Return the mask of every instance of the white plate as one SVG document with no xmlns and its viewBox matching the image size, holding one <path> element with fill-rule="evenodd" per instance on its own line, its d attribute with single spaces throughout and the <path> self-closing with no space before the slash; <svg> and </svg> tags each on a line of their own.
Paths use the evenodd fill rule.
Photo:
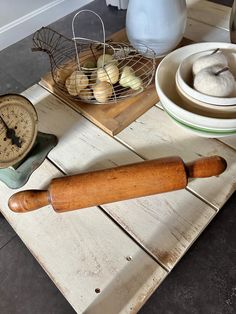
<svg viewBox="0 0 236 314">
<path fill-rule="evenodd" d="M 186 108 L 186 106 L 177 92 L 175 82 L 175 76 L 180 63 L 187 57 L 197 52 L 218 48 L 223 49 L 232 49 L 236 46 L 234 44 L 226 43 L 221 43 L 212 42 L 208 43 L 199 43 L 186 46 L 178 49 L 174 51 L 165 57 L 161 62 L 158 67 L 156 72 L 155 79 L 156 89 L 164 108 L 169 112 L 174 113 L 177 118 L 182 121 L 190 125 L 202 128 L 202 129 L 221 130 L 232 130 L 236 129 L 236 118 L 225 118 L 223 119 L 215 117 L 209 117 L 198 112 L 194 112 L 191 108 Z"/>
</svg>

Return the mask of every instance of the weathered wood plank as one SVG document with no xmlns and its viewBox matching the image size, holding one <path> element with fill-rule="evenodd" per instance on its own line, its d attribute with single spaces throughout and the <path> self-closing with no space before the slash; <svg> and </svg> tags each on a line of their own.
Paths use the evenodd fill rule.
<svg viewBox="0 0 236 314">
<path fill-rule="evenodd" d="M 7 201 L 12 192 L 0 182 L 0 197 L 1 209 L 10 223 L 58 287 L 78 313 L 125 313 L 136 312 L 165 277 L 168 273 L 156 263 L 98 208 L 89 208 L 60 215 L 53 212 L 50 206 L 29 214 L 19 215 L 10 212 L 7 206 Z M 168 268 L 171 269 L 214 216 L 216 212 L 206 204 L 186 190 L 176 192 L 166 193 L 162 195 L 105 205 L 104 209 L 144 247 Z M 24 94 L 35 102 L 40 118 L 40 130 L 55 133 L 59 138 L 59 145 L 50 153 L 50 157 L 60 168 L 68 173 L 108 167 L 141 160 L 139 157 L 98 129 L 79 115 L 59 102 L 36 86 Z M 165 115 L 161 110 L 154 108 L 146 114 L 155 116 L 146 124 L 146 115 L 132 124 L 118 139 L 147 158 L 154 158 L 175 153 L 182 156 L 186 160 L 194 159 L 197 155 L 217 153 L 222 153 L 229 163 L 229 169 L 222 177 L 191 182 L 190 188 L 209 200 L 218 209 L 231 193 L 230 184 L 236 183 L 229 179 L 229 171 L 235 178 L 235 152 L 218 141 L 203 139 L 189 135 L 183 130 L 178 129 Z M 188 27 L 186 35 L 195 40 L 228 41 L 228 32 L 216 30 L 197 21 L 188 19 Z M 51 178 L 62 174 L 46 160 L 41 167 L 36 171 L 24 188 L 43 188 Z M 231 139 L 224 141 L 235 148 L 235 141 Z M 100 293 L 96 293 L 94 289 L 100 289 Z M 220 22 L 220 28 L 226 24 Z M 207 150 L 202 148 L 207 145 Z M 191 0 L 192 4 L 197 0 Z M 201 13 L 197 18 L 201 19 Z"/>
<path fill-rule="evenodd" d="M 195 42 L 230 42 L 230 36 L 228 31 L 224 29 L 217 28 L 213 26 L 206 24 L 204 24 L 196 20 L 188 18 L 186 27 L 184 35 L 187 38 L 194 41 Z"/>
<path fill-rule="evenodd" d="M 217 140 L 213 139 L 203 138 L 192 134 L 177 126 L 167 115 L 164 111 L 156 107 L 153 107 L 117 136 L 118 139 L 130 147 L 144 158 L 149 159 L 172 155 L 179 155 L 187 162 L 201 156 L 219 155 L 225 158 L 228 164 L 228 168 L 223 174 L 218 177 L 194 180 L 189 183 L 189 188 L 215 207 L 219 210 L 234 191 L 234 187 L 236 180 L 236 154 L 233 150 Z"/>
<path fill-rule="evenodd" d="M 116 221 L 154 256 L 160 263 L 170 270 L 172 269 L 213 218 L 216 214 L 214 210 L 200 200 L 189 193 L 185 190 L 180 191 L 165 193 L 159 195 L 113 203 L 102 206 Z"/>
<path fill-rule="evenodd" d="M 40 131 L 55 133 L 59 139 L 59 143 L 49 154 L 49 158 L 58 165 L 57 166 L 67 173 L 84 172 L 89 170 L 93 170 L 111 167 L 118 165 L 141 161 L 139 157 L 135 155 L 115 140 L 65 104 L 54 96 L 41 87 L 36 85 L 24 92 L 24 94 L 35 103 L 40 122 Z"/>
<path fill-rule="evenodd" d="M 135 243 L 98 208 L 93 207 L 64 214 L 56 214 L 49 205 L 38 211 L 25 214 L 16 214 L 10 211 L 7 205 L 8 199 L 13 192 L 0 182 L 0 204 L 2 212 L 17 233 L 41 265 L 77 312 L 82 313 L 130 313 L 137 311 L 166 276 L 167 272 L 162 268 Z M 44 188 L 52 177 L 63 175 L 46 160 L 34 173 L 23 189 Z"/>
<path fill-rule="evenodd" d="M 213 42 L 230 42 L 229 29 L 230 8 L 225 6 L 203 0 L 187 0 L 187 22 L 184 36 L 196 42 L 208 41 Z"/>
<path fill-rule="evenodd" d="M 214 210 L 186 190 L 183 190 L 152 197 L 111 204 L 104 206 L 105 210 L 162 264 L 170 270 L 183 255 L 187 249 L 209 222 L 215 214 Z M 91 170 L 111 167 L 118 165 L 131 163 L 142 160 L 141 158 L 113 138 L 106 134 L 70 108 L 43 89 L 36 86 L 29 90 L 26 95 L 34 101 L 44 130 L 52 132 L 58 135 L 59 139 L 59 145 L 50 152 L 49 158 L 67 173 L 76 173 Z M 43 101 L 38 101 L 43 98 Z"/>
<path fill-rule="evenodd" d="M 211 2 L 202 0 L 187 0 L 186 3 L 187 3 L 188 13 L 188 18 L 195 20 L 204 24 L 207 24 L 212 26 L 215 27 L 227 30 L 229 29 L 229 21 L 231 9 L 229 7 Z"/>
<path fill-rule="evenodd" d="M 227 145 L 229 145 L 231 147 L 235 150 L 236 150 L 236 136 L 234 137 L 230 137 L 220 138 L 219 140 Z"/>
</svg>

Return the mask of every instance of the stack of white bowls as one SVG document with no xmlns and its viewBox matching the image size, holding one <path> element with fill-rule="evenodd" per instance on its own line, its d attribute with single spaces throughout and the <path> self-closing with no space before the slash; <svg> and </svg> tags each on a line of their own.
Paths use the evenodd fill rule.
<svg viewBox="0 0 236 314">
<path fill-rule="evenodd" d="M 195 60 L 204 55 L 212 53 L 215 49 L 219 48 L 227 57 L 229 61 L 229 68 L 236 78 L 236 46 L 228 43 L 210 43 L 208 42 L 189 45 L 178 49 L 169 54 L 162 60 L 157 69 L 155 78 L 156 88 L 162 105 L 164 109 L 175 122 L 186 129 L 205 137 L 218 137 L 236 135 L 236 89 L 234 94 L 229 97 L 219 97 L 209 96 L 199 92 L 192 87 L 192 82 L 193 78 L 192 71 L 192 66 Z"/>
</svg>

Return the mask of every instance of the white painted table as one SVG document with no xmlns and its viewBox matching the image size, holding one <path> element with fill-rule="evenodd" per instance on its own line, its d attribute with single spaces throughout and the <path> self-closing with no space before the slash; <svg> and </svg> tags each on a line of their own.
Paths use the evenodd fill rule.
<svg viewBox="0 0 236 314">
<path fill-rule="evenodd" d="M 40 125 L 39 129 L 44 132 L 55 133 L 58 137 L 59 143 L 50 153 L 47 159 L 34 173 L 26 185 L 21 189 L 44 188 L 53 177 L 131 163 L 145 159 L 150 159 L 179 154 L 186 162 L 199 157 L 219 154 L 227 160 L 228 166 L 227 171 L 218 177 L 192 181 L 185 190 L 166 193 L 159 195 L 119 202 L 62 214 L 56 214 L 49 205 L 40 210 L 26 214 L 16 214 L 10 211 L 7 205 L 10 195 L 15 193 L 0 182 L 0 207 L 3 214 L 69 302 L 78 313 L 135 313 L 158 287 L 220 209 L 234 191 L 236 174 L 236 138 L 227 138 L 219 140 L 202 138 L 186 132 L 175 125 L 157 104 L 114 138 L 105 133 L 85 118 L 39 86 L 35 85 L 23 93 L 34 103 L 39 116 Z M 189 15 L 186 32 L 186 37 L 196 41 L 229 41 L 228 26 L 229 8 L 204 1 L 187 1 L 189 6 Z"/>
</svg>

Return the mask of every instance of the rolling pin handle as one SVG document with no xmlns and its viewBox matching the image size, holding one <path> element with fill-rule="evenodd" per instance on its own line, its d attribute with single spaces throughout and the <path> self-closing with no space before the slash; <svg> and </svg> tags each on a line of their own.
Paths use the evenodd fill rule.
<svg viewBox="0 0 236 314">
<path fill-rule="evenodd" d="M 49 194 L 47 190 L 26 190 L 28 191 L 23 191 L 16 193 L 9 198 L 8 204 L 9 208 L 13 211 L 19 213 L 27 212 L 36 210 L 39 208 L 50 204 L 50 198 Z"/>
<path fill-rule="evenodd" d="M 219 156 L 211 156 L 209 157 L 205 157 L 201 158 L 189 163 L 185 164 L 186 173 L 188 178 L 204 178 L 213 176 L 217 176 L 224 172 L 227 167 L 227 163 L 225 159 Z"/>
</svg>

